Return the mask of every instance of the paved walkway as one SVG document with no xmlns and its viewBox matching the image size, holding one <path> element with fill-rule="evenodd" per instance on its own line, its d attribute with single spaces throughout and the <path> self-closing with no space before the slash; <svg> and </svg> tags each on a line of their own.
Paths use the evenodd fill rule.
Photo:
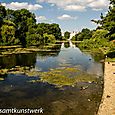
<svg viewBox="0 0 115 115">
<path fill-rule="evenodd" d="M 105 68 L 104 72 L 105 70 L 104 75 L 104 90 L 102 99 L 102 103 L 101 103 L 99 108 L 98 115 L 115 115 L 115 62 L 109 62 L 111 63 L 105 62 Z"/>
</svg>

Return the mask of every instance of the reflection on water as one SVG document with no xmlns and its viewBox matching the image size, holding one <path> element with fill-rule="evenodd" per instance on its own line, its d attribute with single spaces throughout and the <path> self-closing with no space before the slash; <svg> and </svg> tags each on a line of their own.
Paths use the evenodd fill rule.
<svg viewBox="0 0 115 115">
<path fill-rule="evenodd" d="M 66 48 L 64 43 L 62 43 L 61 48 L 61 49 L 58 55 L 54 57 L 55 56 L 41 56 L 38 54 L 37 53 L 37 58 L 35 66 L 36 69 L 39 69 L 43 71 L 47 71 L 53 68 L 64 67 L 70 67 L 75 66 L 80 67 L 78 68 L 84 71 L 87 71 L 89 73 L 98 75 L 102 76 L 103 74 L 102 64 L 98 62 L 95 62 L 95 61 L 92 57 L 91 55 L 83 53 L 84 52 L 81 52 L 79 48 L 72 44 L 73 43 L 69 41 L 70 43 L 70 47 Z"/>
<path fill-rule="evenodd" d="M 34 66 L 36 62 L 36 53 L 28 53 L 26 54 L 12 54 L 7 56 L 1 57 L 0 58 L 0 68 L 11 68 L 17 66 Z"/>
<path fill-rule="evenodd" d="M 53 51 L 33 53 L 28 54 L 24 54 L 10 55 L 6 57 L 0 57 L 0 68 L 11 68 L 15 66 L 31 66 L 36 69 L 34 70 L 39 70 L 45 72 L 49 71 L 49 70 L 57 68 L 72 67 L 76 67 L 83 71 L 84 71 L 90 74 L 95 74 L 94 78 L 95 77 L 99 77 L 97 82 L 80 82 L 73 86 L 75 87 L 69 86 L 64 86 L 61 88 L 57 88 L 53 85 L 45 82 L 37 82 L 33 83 L 29 81 L 33 80 L 36 80 L 40 78 L 37 76 L 33 77 L 29 77 L 25 75 L 16 74 L 9 74 L 5 76 L 5 80 L 4 81 L 0 81 L 0 108 L 38 108 L 42 107 L 44 110 L 44 115 L 95 115 L 98 109 L 99 104 L 101 99 L 102 91 L 102 85 L 100 81 L 102 79 L 103 73 L 103 67 L 101 63 L 95 61 L 90 54 L 87 54 L 80 51 L 79 48 L 75 47 L 76 46 L 71 43 L 69 43 L 68 48 L 66 44 L 62 43 L 62 45 L 60 51 L 55 52 Z"/>
</svg>

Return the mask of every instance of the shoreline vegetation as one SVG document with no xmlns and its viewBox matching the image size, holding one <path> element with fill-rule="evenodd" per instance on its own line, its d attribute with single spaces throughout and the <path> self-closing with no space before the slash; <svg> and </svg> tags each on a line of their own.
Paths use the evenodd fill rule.
<svg viewBox="0 0 115 115">
<path fill-rule="evenodd" d="M 0 53 L 0 56 L 6 56 L 11 54 L 15 54 L 28 53 L 32 53 L 40 51 L 60 51 L 59 48 L 59 44 L 49 44 L 51 45 L 40 46 L 42 47 L 32 46 L 23 48 L 21 45 L 7 46 L 0 46 L 0 51 L 1 49 Z"/>
</svg>

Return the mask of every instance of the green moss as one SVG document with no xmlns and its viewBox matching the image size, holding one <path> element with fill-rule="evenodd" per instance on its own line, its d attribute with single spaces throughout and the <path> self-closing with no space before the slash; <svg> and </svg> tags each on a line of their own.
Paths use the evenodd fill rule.
<svg viewBox="0 0 115 115">
<path fill-rule="evenodd" d="M 73 86 L 78 82 L 90 82 L 97 81 L 96 77 L 95 77 L 92 75 L 90 75 L 86 73 L 81 72 L 80 70 L 75 67 L 70 67 L 66 68 L 61 68 L 53 69 L 47 72 L 41 72 L 31 71 L 26 73 L 26 75 L 31 76 L 39 76 L 40 80 L 36 80 L 32 81 L 34 80 L 30 81 L 33 83 L 42 81 L 40 82 L 46 82 L 50 84 L 56 85 L 56 87 L 69 86 Z"/>
<path fill-rule="evenodd" d="M 1 72 L 5 74 L 11 73 L 16 74 L 26 74 L 28 76 L 39 76 L 40 80 L 35 80 L 29 81 L 33 83 L 36 82 L 48 82 L 49 84 L 53 84 L 57 86 L 57 87 L 68 86 L 73 86 L 78 82 L 89 82 L 96 81 L 96 77 L 95 77 L 92 75 L 90 75 L 81 71 L 76 67 L 61 68 L 53 69 L 47 72 L 40 72 L 33 70 L 29 70 L 29 68 L 27 67 L 15 67 L 17 68 L 8 69 L 4 69 L 0 70 L 0 74 Z"/>
<path fill-rule="evenodd" d="M 75 69 L 77 68 L 65 68 L 61 69 L 58 69 L 52 70 L 48 72 L 43 72 L 39 73 L 41 80 L 41 81 L 46 82 L 50 83 L 48 84 L 53 84 L 57 86 L 57 87 L 68 86 L 66 85 L 71 86 L 72 86 L 76 84 L 78 82 L 89 82 L 96 81 L 96 77 L 93 77 L 93 76 L 86 73 L 78 74 L 78 70 L 80 72 L 80 70 Z"/>
<path fill-rule="evenodd" d="M 24 74 L 28 72 L 29 72 L 29 67 L 25 66 L 24 67 L 16 66 L 16 67 L 8 69 L 4 68 L 5 69 L 0 69 L 0 75 L 9 74 L 9 73 L 16 74 Z"/>
</svg>

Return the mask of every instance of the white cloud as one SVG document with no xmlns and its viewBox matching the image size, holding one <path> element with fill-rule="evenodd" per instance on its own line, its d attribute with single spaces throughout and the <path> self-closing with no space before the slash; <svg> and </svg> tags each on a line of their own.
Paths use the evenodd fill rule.
<svg viewBox="0 0 115 115">
<path fill-rule="evenodd" d="M 0 3 L 7 8 L 15 10 L 17 10 L 25 8 L 29 10 L 37 10 L 43 8 L 42 6 L 38 4 L 34 4 L 33 6 L 33 4 L 29 4 L 26 2 L 12 2 L 7 4 L 5 3 Z"/>
<path fill-rule="evenodd" d="M 103 9 L 99 8 L 94 8 L 91 10 L 97 11 L 101 11 Z"/>
<path fill-rule="evenodd" d="M 58 19 L 63 20 L 70 20 L 77 19 L 77 17 L 73 17 L 69 15 L 65 14 L 64 14 L 61 16 L 57 17 Z"/>
<path fill-rule="evenodd" d="M 66 10 L 81 11 L 85 11 L 86 8 L 91 8 L 93 10 L 97 10 L 95 11 L 100 10 L 107 8 L 108 8 L 109 2 L 108 0 L 35 0 L 38 2 L 44 2 L 52 4 L 54 4 L 60 8 L 64 8 L 62 9 Z"/>
<path fill-rule="evenodd" d="M 84 11 L 85 10 L 85 6 L 75 5 L 68 5 L 63 9 L 70 11 Z"/>
<path fill-rule="evenodd" d="M 108 7 L 109 3 L 107 0 L 96 0 L 92 2 L 88 5 L 88 6 L 92 8 L 94 10 L 98 10 L 96 11 L 101 10 Z"/>
<path fill-rule="evenodd" d="M 37 23 L 53 23 L 54 21 L 49 19 L 44 16 L 40 15 L 42 16 L 36 16 Z"/>
<path fill-rule="evenodd" d="M 44 21 L 48 19 L 44 16 L 36 16 L 36 20 L 40 21 Z"/>
</svg>

